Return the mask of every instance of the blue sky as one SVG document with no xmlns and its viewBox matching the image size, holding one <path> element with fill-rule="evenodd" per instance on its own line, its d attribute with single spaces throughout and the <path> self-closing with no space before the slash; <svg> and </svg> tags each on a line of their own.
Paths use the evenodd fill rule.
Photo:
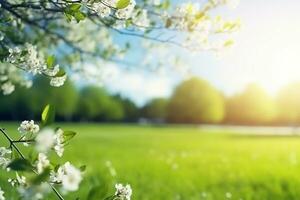
<svg viewBox="0 0 300 200">
<path fill-rule="evenodd" d="M 211 84 L 228 95 L 241 91 L 246 85 L 253 82 L 259 84 L 268 92 L 273 95 L 283 86 L 291 82 L 300 81 L 300 1 L 296 0 L 241 0 L 240 4 L 235 10 L 223 9 L 217 11 L 229 18 L 240 18 L 242 23 L 242 27 L 238 34 L 233 35 L 236 42 L 234 46 L 217 56 L 215 54 L 204 52 L 193 54 L 185 50 L 175 50 L 185 58 L 191 69 L 193 75 L 198 76 L 211 82 Z M 123 95 L 131 98 L 141 105 L 151 98 L 158 97 L 166 97 L 170 95 L 174 87 L 185 77 L 180 74 L 173 73 L 159 74 L 144 72 L 127 71 L 127 72 L 122 71 L 113 79 L 106 84 L 111 92 L 121 92 Z M 133 52 L 133 56 L 138 53 Z"/>
</svg>

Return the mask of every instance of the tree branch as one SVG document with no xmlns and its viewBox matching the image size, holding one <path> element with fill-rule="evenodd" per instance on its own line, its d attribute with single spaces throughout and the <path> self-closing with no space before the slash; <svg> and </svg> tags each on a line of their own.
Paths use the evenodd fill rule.
<svg viewBox="0 0 300 200">
<path fill-rule="evenodd" d="M 12 140 L 8 134 L 7 134 L 3 128 L 0 128 L 0 132 L 2 132 L 2 133 L 6 138 L 9 142 L 11 147 L 12 146 L 15 149 L 20 156 L 21 158 L 25 160 L 26 159 L 25 157 L 18 147 L 14 144 L 14 140 Z M 48 183 L 48 184 L 51 188 L 58 198 L 58 199 L 63 200 L 65 199 L 62 196 L 57 190 L 51 183 Z M 35 170 L 31 170 L 36 174 L 38 173 Z"/>
</svg>

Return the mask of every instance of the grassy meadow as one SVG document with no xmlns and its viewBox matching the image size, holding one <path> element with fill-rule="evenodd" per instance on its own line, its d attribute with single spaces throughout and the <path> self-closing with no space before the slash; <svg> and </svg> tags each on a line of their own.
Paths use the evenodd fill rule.
<svg viewBox="0 0 300 200">
<path fill-rule="evenodd" d="M 133 189 L 133 200 L 195 200 L 208 199 L 221 200 L 225 199 L 244 200 L 256 199 L 261 200 L 288 200 L 299 199 L 300 195 L 300 138 L 296 137 L 262 136 L 248 136 L 219 131 L 210 131 L 196 127 L 172 126 L 146 126 L 107 124 L 103 125 L 95 124 L 61 124 L 61 128 L 75 130 L 79 134 L 71 141 L 72 145 L 67 146 L 63 160 L 55 160 L 59 163 L 69 160 L 78 166 L 86 164 L 85 180 L 81 183 L 81 188 L 78 192 L 67 195 L 65 199 L 91 199 L 100 200 L 104 197 L 114 192 L 114 186 L 115 182 L 130 183 Z M 0 187 L 7 191 L 6 196 L 10 199 L 14 199 L 14 191 L 10 189 L 5 176 L 0 173 Z M 17 123 L 4 123 L 0 125 L 6 127 L 9 133 L 16 136 Z M 0 138 L 2 145 L 5 138 Z"/>
</svg>

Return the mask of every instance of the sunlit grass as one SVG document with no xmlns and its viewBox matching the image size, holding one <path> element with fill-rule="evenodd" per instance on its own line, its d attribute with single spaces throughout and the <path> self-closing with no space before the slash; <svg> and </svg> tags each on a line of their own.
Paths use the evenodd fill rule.
<svg viewBox="0 0 300 200">
<path fill-rule="evenodd" d="M 84 181 L 79 192 L 66 198 L 73 199 L 78 196 L 82 199 L 98 199 L 112 193 L 115 182 L 130 183 L 134 189 L 133 199 L 139 200 L 200 199 L 244 199 L 276 199 L 280 200 L 285 199 L 289 200 L 296 199 L 300 196 L 300 138 L 294 137 L 250 137 L 234 135 L 229 133 L 213 132 L 193 127 L 156 127 L 121 125 L 71 124 L 61 124 L 63 128 L 77 131 L 78 135 L 66 149 L 64 160 L 69 160 L 78 166 L 86 164 L 87 168 Z M 11 134 L 17 128 L 17 124 L 5 124 Z M 95 190 L 96 198 L 88 198 L 89 190 L 97 185 Z M 0 186 L 5 188 L 9 187 L 5 179 L 0 179 Z M 115 178 L 110 174 L 113 167 L 116 172 Z M 111 161 L 111 168 L 107 167 L 107 161 Z"/>
</svg>

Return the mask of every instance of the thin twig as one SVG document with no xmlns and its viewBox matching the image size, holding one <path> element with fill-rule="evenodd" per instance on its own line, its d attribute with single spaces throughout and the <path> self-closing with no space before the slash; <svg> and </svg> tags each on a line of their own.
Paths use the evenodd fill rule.
<svg viewBox="0 0 300 200">
<path fill-rule="evenodd" d="M 5 131 L 3 128 L 0 128 L 0 130 L 9 142 L 11 147 L 13 147 L 21 157 L 21 158 L 25 160 L 26 159 L 25 157 L 19 149 L 14 143 L 19 141 L 15 141 L 11 138 L 10 137 Z M 60 200 L 64 200 L 64 198 L 62 196 L 52 184 L 48 182 L 48 184 L 59 199 Z M 31 170 L 36 174 L 38 174 L 35 170 Z"/>
</svg>

